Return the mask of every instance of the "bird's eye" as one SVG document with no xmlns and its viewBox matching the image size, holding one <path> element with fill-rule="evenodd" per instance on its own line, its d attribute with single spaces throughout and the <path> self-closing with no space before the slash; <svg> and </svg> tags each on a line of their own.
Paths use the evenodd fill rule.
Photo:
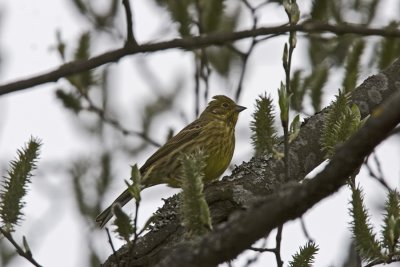
<svg viewBox="0 0 400 267">
<path fill-rule="evenodd" d="M 221 105 L 225 108 L 228 108 L 228 104 L 225 102 Z"/>
</svg>

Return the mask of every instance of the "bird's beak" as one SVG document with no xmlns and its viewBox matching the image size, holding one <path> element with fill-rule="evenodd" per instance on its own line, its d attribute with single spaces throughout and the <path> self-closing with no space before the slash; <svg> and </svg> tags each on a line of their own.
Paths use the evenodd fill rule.
<svg viewBox="0 0 400 267">
<path fill-rule="evenodd" d="M 242 112 L 243 110 L 248 109 L 246 107 L 238 105 L 237 104 L 235 108 L 238 113 Z"/>
</svg>

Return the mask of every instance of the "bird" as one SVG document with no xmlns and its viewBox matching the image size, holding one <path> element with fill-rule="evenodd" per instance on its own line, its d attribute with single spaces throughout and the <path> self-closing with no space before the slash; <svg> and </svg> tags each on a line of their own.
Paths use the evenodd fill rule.
<svg viewBox="0 0 400 267">
<path fill-rule="evenodd" d="M 205 162 L 203 183 L 207 184 L 217 179 L 227 169 L 232 159 L 235 147 L 235 127 L 237 123 L 239 113 L 246 109 L 246 107 L 238 105 L 231 99 L 224 95 L 215 95 L 199 117 L 171 138 L 150 157 L 139 170 L 141 175 L 141 190 L 159 184 L 166 184 L 171 187 L 176 188 L 181 187 L 180 178 L 182 170 L 181 162 L 180 158 L 182 154 L 188 154 L 193 153 L 197 150 L 202 150 L 205 155 Z M 112 204 L 96 217 L 96 222 L 100 228 L 103 228 L 108 221 L 113 217 L 112 206 L 118 204 L 122 207 L 132 199 L 131 193 L 127 189 L 115 199 Z"/>
</svg>

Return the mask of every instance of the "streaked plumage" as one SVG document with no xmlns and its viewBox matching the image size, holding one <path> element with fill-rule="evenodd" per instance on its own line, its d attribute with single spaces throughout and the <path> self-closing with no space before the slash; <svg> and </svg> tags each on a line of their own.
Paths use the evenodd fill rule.
<svg viewBox="0 0 400 267">
<path fill-rule="evenodd" d="M 180 187 L 179 178 L 181 171 L 181 167 L 179 158 L 181 154 L 188 154 L 198 149 L 202 149 L 206 155 L 206 166 L 204 172 L 204 182 L 206 183 L 217 179 L 227 168 L 232 158 L 235 146 L 235 126 L 238 118 L 238 114 L 246 108 L 236 105 L 234 101 L 227 97 L 222 95 L 216 95 L 197 119 L 183 129 L 176 135 L 169 140 L 150 157 L 140 169 L 143 189 L 155 185 L 165 183 L 172 187 Z M 111 209 L 112 205 L 97 216 L 96 221 L 101 228 L 111 219 L 112 215 Z M 132 199 L 131 194 L 126 190 L 111 204 L 118 203 L 123 206 Z"/>
</svg>

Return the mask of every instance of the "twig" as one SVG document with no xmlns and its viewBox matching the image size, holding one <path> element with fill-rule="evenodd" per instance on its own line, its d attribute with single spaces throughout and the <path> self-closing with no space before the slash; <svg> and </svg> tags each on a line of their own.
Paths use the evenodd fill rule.
<svg viewBox="0 0 400 267">
<path fill-rule="evenodd" d="M 305 224 L 304 218 L 302 217 L 300 217 L 300 221 L 302 230 L 305 236 L 308 240 L 310 242 L 314 241 L 313 240 L 310 236 L 308 232 L 307 228 Z"/>
<path fill-rule="evenodd" d="M 262 248 L 250 247 L 250 251 L 251 250 L 258 252 L 270 252 L 275 253 L 276 249 L 277 248 Z"/>
<path fill-rule="evenodd" d="M 94 57 L 87 60 L 77 60 L 62 65 L 50 71 L 24 79 L 19 79 L 16 81 L 0 85 L 0 95 L 2 95 L 26 89 L 31 87 L 50 82 L 55 82 L 61 78 L 92 69 L 108 63 L 116 62 L 127 55 L 132 55 L 142 53 L 160 51 L 169 49 L 180 48 L 184 50 L 189 50 L 214 45 L 222 45 L 250 37 L 269 35 L 273 34 L 280 35 L 291 31 L 313 33 L 318 33 L 329 32 L 337 35 L 350 34 L 356 34 L 366 36 L 400 37 L 400 30 L 394 29 L 366 28 L 362 25 L 352 24 L 335 25 L 323 23 L 306 22 L 302 24 L 270 27 L 265 27 L 235 32 L 223 32 L 211 33 L 206 35 L 179 39 L 155 43 L 151 43 L 135 46 L 126 46 Z"/>
<path fill-rule="evenodd" d="M 200 89 L 200 67 L 197 60 L 197 56 L 196 52 L 194 52 L 195 60 L 194 58 L 195 68 L 195 76 L 194 74 L 195 86 L 194 90 L 195 96 L 195 117 L 197 118 L 199 114 L 200 104 L 200 99 L 199 95 Z"/>
<path fill-rule="evenodd" d="M 137 242 L 138 236 L 139 235 L 137 229 L 138 216 L 138 212 L 140 204 L 140 201 L 135 201 L 135 212 L 133 225 L 134 229 L 134 236 L 133 240 L 130 244 L 130 247 L 129 249 L 131 256 L 133 253 Z M 129 257 L 128 266 L 130 266 L 130 262 L 132 258 L 133 257 Z M 142 232 L 141 230 L 140 234 Z"/>
<path fill-rule="evenodd" d="M 132 14 L 129 0 L 123 0 L 122 2 L 125 10 L 127 23 L 127 38 L 126 45 L 132 45 L 136 46 L 138 45 L 133 33 L 133 27 L 132 18 Z"/>
<path fill-rule="evenodd" d="M 250 249 L 254 251 L 263 253 L 264 252 L 269 252 L 274 253 L 278 267 L 282 267 L 283 266 L 283 262 L 281 258 L 281 245 L 282 235 L 283 225 L 280 225 L 277 229 L 276 240 L 276 244 L 275 248 L 258 248 L 251 246 Z"/>
<path fill-rule="evenodd" d="M 264 251 L 261 250 L 264 250 L 267 243 L 267 237 L 266 237 L 262 239 L 264 240 L 263 241 L 260 248 L 254 248 L 254 250 L 252 248 L 254 247 L 250 247 L 250 251 L 251 250 L 261 253 L 258 253 L 254 256 L 250 258 L 248 258 L 245 265 L 244 265 L 245 267 L 249 266 L 253 263 L 257 261 L 260 256 Z"/>
<path fill-rule="evenodd" d="M 106 116 L 104 110 L 96 106 L 90 98 L 85 94 L 81 92 L 80 92 L 83 97 L 85 98 L 88 103 L 89 106 L 84 109 L 84 110 L 95 113 L 100 117 L 103 122 L 108 124 L 112 126 L 118 130 L 124 135 L 127 135 L 138 136 L 149 143 L 157 147 L 158 147 L 162 146 L 157 142 L 152 139 L 144 132 L 129 130 L 123 127 L 117 120 L 110 118 Z"/>
<path fill-rule="evenodd" d="M 275 257 L 277 262 L 277 266 L 280 267 L 284 266 L 283 265 L 283 262 L 281 258 L 280 251 L 281 253 L 281 243 L 282 237 L 283 225 L 279 225 L 281 226 L 278 226 L 276 237 L 276 246 Z"/>
<path fill-rule="evenodd" d="M 377 167 L 378 171 L 379 174 L 375 173 L 371 167 L 368 162 L 369 158 L 369 156 L 365 161 L 365 166 L 366 166 L 370 176 L 376 180 L 383 186 L 388 190 L 392 190 L 386 182 L 384 178 L 379 159 L 377 157 L 375 152 L 372 153 L 375 163 Z"/>
<path fill-rule="evenodd" d="M 117 253 L 116 252 L 114 245 L 112 241 L 110 233 L 108 228 L 106 226 L 105 228 L 108 239 L 108 241 L 112 250 L 113 254 L 115 258 L 115 262 L 116 262 L 118 267 L 120 267 L 120 261 Z"/>
<path fill-rule="evenodd" d="M 34 266 L 38 267 L 42 267 L 33 257 L 31 253 L 32 252 L 27 252 L 22 249 L 13 238 L 11 234 L 7 231 L 0 227 L 0 232 L 14 247 L 19 255 L 23 257 L 33 264 Z"/>
<path fill-rule="evenodd" d="M 209 78 L 211 74 L 212 71 L 210 65 L 209 67 L 209 62 L 206 51 L 203 47 L 202 52 L 201 66 L 202 68 L 201 77 L 204 82 L 204 98 L 206 102 L 208 100 L 209 88 Z"/>
</svg>

